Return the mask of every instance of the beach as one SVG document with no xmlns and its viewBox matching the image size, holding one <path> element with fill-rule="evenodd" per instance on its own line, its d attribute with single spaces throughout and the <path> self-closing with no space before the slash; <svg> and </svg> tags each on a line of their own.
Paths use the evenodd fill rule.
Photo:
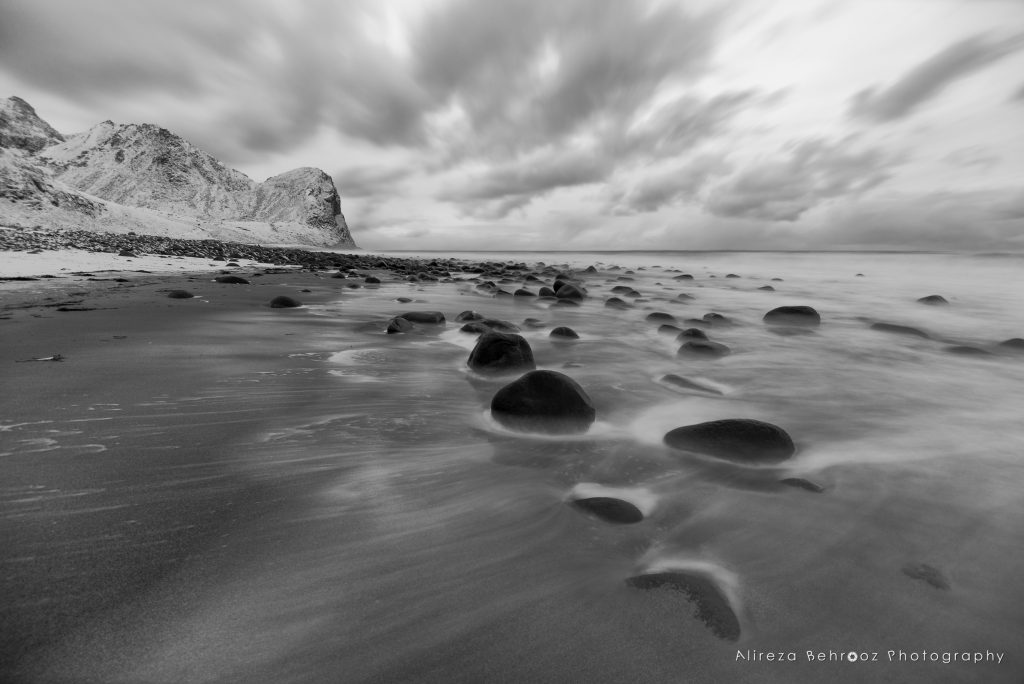
<svg viewBox="0 0 1024 684">
<path fill-rule="evenodd" d="M 1020 681 L 1024 660 L 1016 646 L 1024 619 L 1019 532 L 1024 526 L 1024 436 L 1019 423 L 1024 355 L 1007 340 L 1024 337 L 1020 257 L 991 255 L 795 253 L 521 253 L 328 255 L 294 263 L 178 255 L 106 253 L 59 262 L 46 253 L 0 252 L 0 277 L 40 279 L 0 281 L 2 517 L 4 602 L 0 675 L 18 682 L 323 681 L 369 682 Z M 580 432 L 560 435 L 511 429 L 490 413 L 492 398 L 523 372 L 484 373 L 466 366 L 480 333 L 462 331 L 465 311 L 512 324 L 530 345 L 537 368 L 567 375 L 585 391 L 597 417 Z M 741 463 L 670 447 L 663 439 L 674 428 L 724 419 L 758 420 L 785 429 L 795 453 L 773 463 Z M 768 326 L 763 315 L 781 306 L 813 306 L 821 325 Z M 588 497 L 627 502 L 642 518 L 627 524 L 573 504 Z M 679 330 L 696 328 L 727 350 L 720 355 L 680 352 Z M 539 295 L 560 277 L 585 291 L 575 305 Z M 440 311 L 445 320 L 386 333 L 395 316 Z M 279 295 L 297 299 L 299 308 L 271 308 Z M 563 325 L 579 337 L 551 337 Z M 945 305 L 917 301 L 938 293 Z M 215 282 L 233 274 L 249 283 Z"/>
</svg>

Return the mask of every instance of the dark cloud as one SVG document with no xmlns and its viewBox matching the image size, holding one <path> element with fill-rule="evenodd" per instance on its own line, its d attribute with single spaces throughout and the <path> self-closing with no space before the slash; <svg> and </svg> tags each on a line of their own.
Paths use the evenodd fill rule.
<svg viewBox="0 0 1024 684">
<path fill-rule="evenodd" d="M 890 177 L 892 168 L 901 161 L 875 148 L 856 149 L 855 139 L 847 138 L 834 143 L 819 139 L 806 140 L 791 147 L 783 158 L 766 161 L 748 168 L 724 183 L 712 189 L 706 207 L 714 216 L 739 217 L 776 221 L 796 221 L 803 213 L 829 199 L 845 195 L 862 193 L 883 183 Z"/>
<path fill-rule="evenodd" d="M 648 173 L 639 172 L 635 174 L 640 180 L 626 190 L 614 193 L 609 204 L 608 211 L 613 214 L 624 215 L 656 211 L 664 206 L 686 201 L 693 201 L 712 177 L 725 175 L 732 170 L 732 166 L 719 155 L 704 155 L 686 163 Z"/>
<path fill-rule="evenodd" d="M 550 148 L 541 152 L 508 163 L 492 166 L 454 187 L 449 187 L 438 195 L 438 199 L 458 203 L 465 213 L 475 217 L 501 218 L 513 211 L 524 207 L 533 200 L 556 189 L 583 185 L 604 180 L 613 168 L 608 160 L 587 150 L 565 150 Z"/>
<path fill-rule="evenodd" d="M 1024 34 L 1017 34 L 1008 38 L 996 39 L 987 34 L 980 34 L 953 44 L 919 64 L 885 89 L 874 87 L 859 92 L 851 98 L 849 112 L 851 116 L 881 122 L 896 120 L 909 115 L 920 105 L 939 94 L 951 84 L 1024 47 Z"/>
<path fill-rule="evenodd" d="M 338 171 L 333 174 L 333 179 L 340 195 L 344 198 L 361 198 L 385 196 L 394 193 L 399 184 L 413 173 L 413 169 L 403 168 L 382 168 L 362 166 L 349 168 Z"/>
</svg>

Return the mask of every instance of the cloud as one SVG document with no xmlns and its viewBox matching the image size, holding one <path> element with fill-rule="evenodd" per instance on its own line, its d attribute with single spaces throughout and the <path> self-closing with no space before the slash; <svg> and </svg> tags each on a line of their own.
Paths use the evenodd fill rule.
<svg viewBox="0 0 1024 684">
<path fill-rule="evenodd" d="M 711 190 L 706 207 L 711 214 L 724 217 L 741 217 L 774 221 L 797 221 L 803 213 L 829 199 L 851 194 L 858 195 L 885 182 L 890 177 L 892 168 L 900 162 L 897 158 L 876 148 L 855 149 L 855 138 L 849 137 L 834 143 L 821 139 L 810 139 L 791 146 L 783 158 L 769 160 L 749 168 Z"/>
<path fill-rule="evenodd" d="M 954 166 L 962 168 L 978 167 L 985 170 L 999 163 L 1001 158 L 988 147 L 979 145 L 966 147 L 957 149 L 942 157 L 942 161 Z"/>
<path fill-rule="evenodd" d="M 694 200 L 707 183 L 713 177 L 725 175 L 732 170 L 732 165 L 719 155 L 706 154 L 690 161 L 674 165 L 667 169 L 661 169 L 647 173 L 638 173 L 639 179 L 626 190 L 621 190 L 613 194 L 607 208 L 608 212 L 618 215 L 653 212 L 667 205 Z"/>
<path fill-rule="evenodd" d="M 873 87 L 860 91 L 851 98 L 849 114 L 854 117 L 880 122 L 892 121 L 906 117 L 922 104 L 938 95 L 954 82 L 967 76 L 1021 49 L 1024 45 L 1024 33 L 998 40 L 987 34 L 979 34 L 953 44 L 919 64 L 883 90 Z"/>
<path fill-rule="evenodd" d="M 567 150 L 549 148 L 507 163 L 489 167 L 456 186 L 450 186 L 438 194 L 438 199 L 458 203 L 464 212 L 475 217 L 501 218 L 529 204 L 533 199 L 547 194 L 556 189 L 583 185 L 605 180 L 612 168 L 608 160 L 588 150 Z"/>
<path fill-rule="evenodd" d="M 384 196 L 394 193 L 397 185 L 413 174 L 413 170 L 406 168 L 382 168 L 361 166 L 348 168 L 335 172 L 332 177 L 341 196 L 347 198 L 364 198 Z"/>
</svg>

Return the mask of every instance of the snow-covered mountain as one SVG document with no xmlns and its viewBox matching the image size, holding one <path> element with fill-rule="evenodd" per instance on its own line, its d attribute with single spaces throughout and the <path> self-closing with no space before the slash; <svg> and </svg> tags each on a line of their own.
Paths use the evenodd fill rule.
<svg viewBox="0 0 1024 684">
<path fill-rule="evenodd" d="M 115 124 L 106 120 L 86 132 L 65 137 L 51 128 L 25 101 L 12 97 L 0 104 L 0 219 L 19 224 L 46 225 L 120 232 L 132 231 L 191 238 L 206 238 L 264 244 L 300 244 L 323 247 L 354 247 L 333 181 L 322 170 L 311 168 L 295 169 L 258 183 L 169 131 L 151 124 Z"/>
</svg>

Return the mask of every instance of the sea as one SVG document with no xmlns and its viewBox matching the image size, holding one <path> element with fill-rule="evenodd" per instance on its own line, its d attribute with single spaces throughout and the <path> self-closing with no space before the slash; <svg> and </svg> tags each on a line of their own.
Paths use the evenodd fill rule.
<svg viewBox="0 0 1024 684">
<path fill-rule="evenodd" d="M 179 469 L 152 472 L 172 495 L 149 499 L 126 489 L 124 516 L 140 519 L 139 506 L 163 507 L 165 541 L 179 550 L 173 572 L 33 655 L 38 681 L 155 682 L 1021 682 L 1024 665 L 1024 352 L 1001 342 L 1024 337 L 1024 256 L 1017 254 L 818 252 L 634 252 L 380 253 L 525 265 L 550 285 L 547 265 L 579 277 L 589 294 L 580 307 L 560 307 L 534 297 L 493 296 L 465 271 L 452 282 L 396 282 L 339 291 L 329 303 L 302 307 L 303 334 L 291 337 L 279 372 L 238 368 L 185 396 L 158 395 L 164 411 L 183 406 L 228 423 L 240 400 L 264 413 L 224 454 L 197 453 L 189 479 Z M 583 434 L 553 435 L 509 430 L 491 417 L 492 396 L 519 375 L 485 376 L 466 367 L 477 336 L 461 331 L 455 315 L 468 310 L 519 325 L 539 367 L 568 375 L 582 387 L 596 408 L 596 422 Z M 777 465 L 748 465 L 669 448 L 662 437 L 676 427 L 730 418 L 758 419 L 785 429 L 797 453 Z M 732 352 L 718 359 L 678 355 L 680 343 L 646 316 L 666 312 L 681 322 L 718 312 L 732 323 L 703 329 Z M 705 579 L 726 605 L 713 605 L 676 586 L 640 588 L 629 579 L 661 572 Z M 645 517 L 639 523 L 616 524 L 570 504 L 584 497 L 611 497 L 632 503 Z M 810 330 L 781 330 L 762 322 L 766 311 L 786 305 L 811 306 L 822 322 Z M 193 536 L 174 505 L 194 516 L 200 489 L 211 514 L 231 520 L 218 535 Z M 388 318 L 412 310 L 442 311 L 448 323 L 385 335 Z M 222 500 L 242 501 L 232 514 L 200 482 L 227 472 L 235 483 Z M 706 614 L 724 610 L 736 617 L 741 633 L 730 640 L 710 629 Z M 604 306 L 619 285 L 635 289 L 625 310 Z M 175 447 L 173 433 L 138 437 L 141 446 Z M 73 591 L 110 591 L 115 572 Z M 580 337 L 569 342 L 548 336 L 555 326 L 570 326 Z M 137 557 L 127 545 L 118 560 L 128 575 Z M 537 289 L 538 283 L 513 278 L 498 287 Z M 919 334 L 871 328 L 877 322 L 915 328 Z M 104 429 L 123 432 L 130 409 Z M 930 294 L 944 297 L 946 305 L 918 302 Z M 664 381 L 670 373 L 690 381 L 688 387 Z M 73 577 L 76 560 L 70 556 L 61 571 Z M 25 554 L 7 547 L 8 565 Z M 34 549 L 48 543 L 42 525 Z M 237 322 L 259 325 L 264 313 Z"/>
</svg>

